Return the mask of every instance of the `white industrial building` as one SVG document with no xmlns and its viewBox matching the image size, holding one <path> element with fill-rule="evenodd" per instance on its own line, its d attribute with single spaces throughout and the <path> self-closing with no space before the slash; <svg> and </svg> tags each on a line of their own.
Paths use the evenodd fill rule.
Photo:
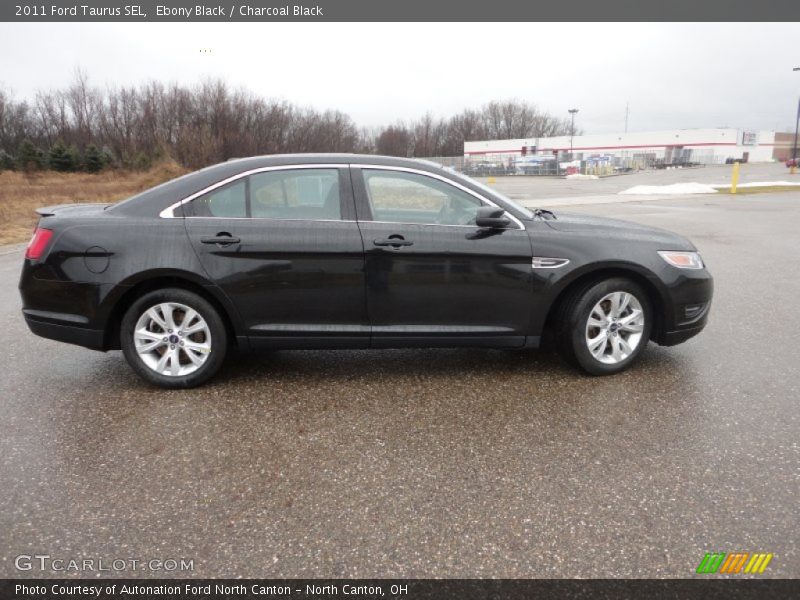
<svg viewBox="0 0 800 600">
<path fill-rule="evenodd" d="M 735 159 L 751 162 L 768 162 L 781 158 L 789 146 L 782 136 L 772 131 L 751 131 L 727 128 L 714 128 L 584 135 L 501 140 L 464 142 L 465 159 L 467 163 L 489 163 L 502 164 L 509 168 L 516 164 L 539 160 L 575 161 L 610 160 L 617 164 L 637 167 L 688 164 L 723 164 Z"/>
</svg>

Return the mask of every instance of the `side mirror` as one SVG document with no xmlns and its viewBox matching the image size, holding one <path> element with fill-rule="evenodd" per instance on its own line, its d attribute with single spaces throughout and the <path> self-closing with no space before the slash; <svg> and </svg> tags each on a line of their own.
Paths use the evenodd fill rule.
<svg viewBox="0 0 800 600">
<path fill-rule="evenodd" d="M 510 219 L 505 215 L 505 211 L 501 208 L 489 206 L 483 206 L 478 208 L 476 215 L 476 226 L 484 228 L 505 228 L 511 223 Z"/>
</svg>

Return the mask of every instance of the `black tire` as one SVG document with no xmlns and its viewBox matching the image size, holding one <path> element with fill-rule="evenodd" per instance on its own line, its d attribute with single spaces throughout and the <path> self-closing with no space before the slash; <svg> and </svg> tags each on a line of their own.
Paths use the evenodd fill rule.
<svg viewBox="0 0 800 600">
<path fill-rule="evenodd" d="M 228 344 L 227 331 L 221 317 L 211 303 L 196 293 L 180 288 L 166 288 L 147 293 L 134 301 L 123 317 L 120 330 L 121 347 L 126 360 L 136 373 L 149 383 L 166 388 L 189 388 L 203 384 L 216 374 L 224 360 Z M 149 309 L 162 303 L 177 303 L 193 309 L 204 320 L 210 334 L 209 351 L 203 350 L 202 354 L 207 354 L 204 363 L 188 374 L 166 375 L 158 372 L 149 366 L 136 349 L 134 330 L 140 318 Z M 187 352 L 183 351 L 179 362 L 192 369 Z M 200 341 L 204 341 L 204 334 L 200 334 Z M 190 338 L 186 337 L 188 347 Z M 177 343 L 169 348 L 178 347 Z"/>
<path fill-rule="evenodd" d="M 562 303 L 557 317 L 556 330 L 556 342 L 561 353 L 568 361 L 592 375 L 608 375 L 620 372 L 630 367 L 637 359 L 647 344 L 652 329 L 654 317 L 652 305 L 647 294 L 641 286 L 631 280 L 623 278 L 613 278 L 604 280 L 591 282 L 577 290 Z M 608 295 L 615 292 L 626 292 L 633 295 L 641 306 L 644 317 L 644 324 L 638 344 L 627 357 L 613 364 L 602 362 L 593 356 L 587 345 L 587 323 L 591 312 L 595 305 Z"/>
</svg>

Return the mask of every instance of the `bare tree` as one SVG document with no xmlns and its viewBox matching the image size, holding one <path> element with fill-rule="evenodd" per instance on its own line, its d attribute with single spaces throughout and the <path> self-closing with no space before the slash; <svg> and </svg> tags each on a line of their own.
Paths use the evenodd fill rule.
<svg viewBox="0 0 800 600">
<path fill-rule="evenodd" d="M 439 118 L 429 113 L 410 123 L 397 122 L 386 127 L 360 128 L 344 112 L 295 106 L 285 101 L 259 97 L 244 89 L 232 89 L 221 79 L 207 79 L 192 87 L 151 81 L 137 86 L 100 89 L 91 86 L 87 74 L 78 69 L 72 83 L 63 90 L 39 91 L 31 105 L 23 101 L 15 101 L 9 92 L 0 88 L 0 149 L 12 155 L 25 139 L 46 150 L 59 140 L 83 152 L 90 145 L 107 150 L 119 166 L 142 167 L 162 157 L 170 157 L 189 167 L 194 168 L 240 156 L 294 152 L 374 152 L 397 156 L 452 156 L 462 154 L 464 142 L 468 140 L 537 137 L 563 134 L 569 131 L 569 122 L 538 110 L 533 104 L 518 100 L 492 101 L 478 109 L 467 109 L 449 118 Z"/>
<path fill-rule="evenodd" d="M 413 135 L 405 125 L 401 123 L 386 128 L 377 135 L 375 144 L 377 153 L 392 156 L 399 156 L 404 157 L 411 156 L 413 151 Z"/>
</svg>

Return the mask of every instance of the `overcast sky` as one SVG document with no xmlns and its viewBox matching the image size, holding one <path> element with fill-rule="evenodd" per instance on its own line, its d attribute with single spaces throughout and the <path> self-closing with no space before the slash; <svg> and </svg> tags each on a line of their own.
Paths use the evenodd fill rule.
<svg viewBox="0 0 800 600">
<path fill-rule="evenodd" d="M 800 86 L 800 46 L 800 24 L 336 24 L 282 23 L 62 24 L 4 23 L 0 27 L 0 83 L 18 98 L 32 98 L 37 90 L 65 86 L 79 65 L 96 85 L 126 85 L 152 79 L 190 84 L 209 76 L 222 78 L 234 86 L 243 86 L 259 94 L 319 108 L 334 108 L 348 113 L 361 125 L 374 125 L 418 117 L 427 111 L 441 117 L 494 99 L 517 98 L 527 100 L 552 113 L 567 116 L 568 108 L 579 108 L 577 123 L 586 133 L 618 132 L 624 129 L 626 101 L 630 103 L 629 131 L 726 126 L 748 129 L 793 129 Z"/>
</svg>

